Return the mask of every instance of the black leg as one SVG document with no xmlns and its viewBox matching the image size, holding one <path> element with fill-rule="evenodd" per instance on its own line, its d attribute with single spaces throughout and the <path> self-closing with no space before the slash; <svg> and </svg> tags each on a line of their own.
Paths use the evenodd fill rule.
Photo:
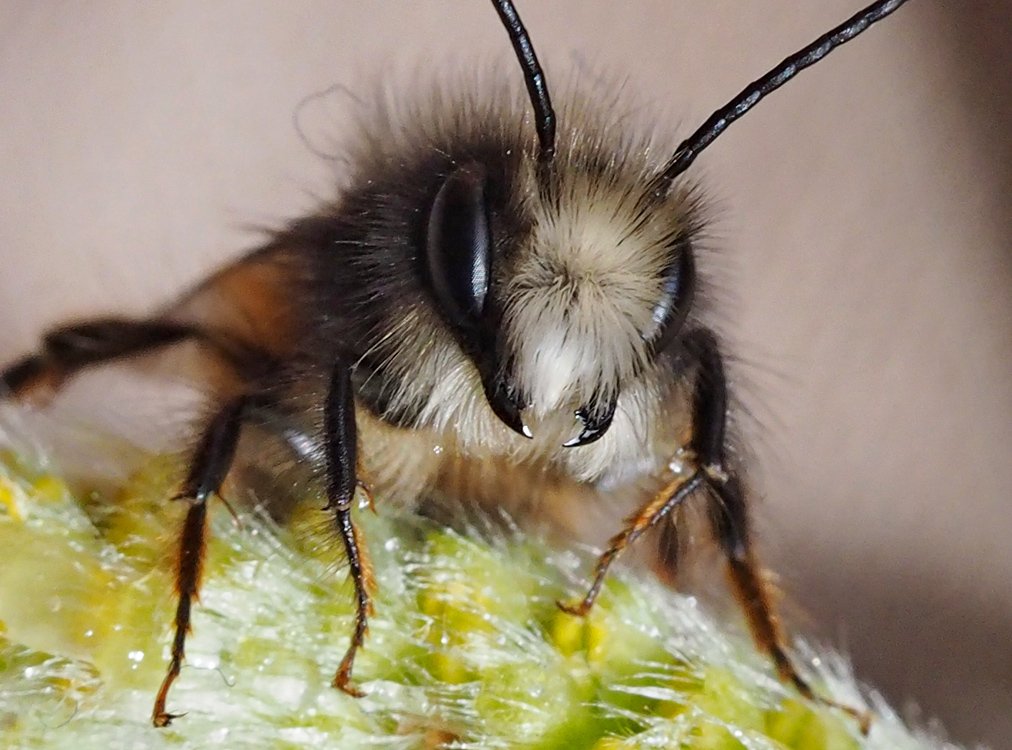
<svg viewBox="0 0 1012 750">
<path fill-rule="evenodd" d="M 246 397 L 239 397 L 223 406 L 205 429 L 191 459 L 189 471 L 177 499 L 187 500 L 190 504 L 179 539 L 179 555 L 176 574 L 176 590 L 178 601 L 175 619 L 175 632 L 168 671 L 157 694 L 152 715 L 153 724 L 157 727 L 166 727 L 181 714 L 167 713 L 166 702 L 169 690 L 180 673 L 185 654 L 185 639 L 190 630 L 190 617 L 193 600 L 198 596 L 207 538 L 206 519 L 208 498 L 219 491 L 232 465 L 248 403 Z"/>
<path fill-rule="evenodd" d="M 373 586 L 371 570 L 360 535 L 352 520 L 352 508 L 357 486 L 357 435 L 350 370 L 344 362 L 338 362 L 334 367 L 326 403 L 324 424 L 327 462 L 326 466 L 328 503 L 326 509 L 335 513 L 337 526 L 344 546 L 355 591 L 356 612 L 354 629 L 350 644 L 334 677 L 333 686 L 355 697 L 363 695 L 352 683 L 352 671 L 356 654 L 363 644 L 371 611 L 370 591 Z"/>
<path fill-rule="evenodd" d="M 698 366 L 693 403 L 693 429 L 690 447 L 705 477 L 705 483 L 711 498 L 711 517 L 718 542 L 728 561 L 730 578 L 736 594 L 745 612 L 754 638 L 761 649 L 770 655 L 782 678 L 795 684 L 803 695 L 811 697 L 812 690 L 798 674 L 786 653 L 783 637 L 762 572 L 751 546 L 746 501 L 741 481 L 727 465 L 725 441 L 727 405 L 727 389 L 723 363 L 715 338 L 708 331 L 697 330 L 687 336 L 683 344 Z"/>
<path fill-rule="evenodd" d="M 9 393 L 19 399 L 38 387 L 47 386 L 53 390 L 58 389 L 66 379 L 86 367 L 138 354 L 200 336 L 200 331 L 193 326 L 169 321 L 108 318 L 90 320 L 57 328 L 43 336 L 41 351 L 23 358 L 0 372 L 0 398 Z"/>
<path fill-rule="evenodd" d="M 753 638 L 760 649 L 769 655 L 781 679 L 792 684 L 803 696 L 844 710 L 857 718 L 866 733 L 868 726 L 868 715 L 817 695 L 796 668 L 787 652 L 786 639 L 775 610 L 772 593 L 751 543 L 751 532 L 744 486 L 735 471 L 729 467 L 726 455 L 727 388 L 723 362 L 715 337 L 707 330 L 695 330 L 684 339 L 685 348 L 698 365 L 693 403 L 693 431 L 689 449 L 695 454 L 710 500 L 710 516 L 718 542 L 727 560 L 729 578 L 735 594 L 745 613 Z"/>
</svg>

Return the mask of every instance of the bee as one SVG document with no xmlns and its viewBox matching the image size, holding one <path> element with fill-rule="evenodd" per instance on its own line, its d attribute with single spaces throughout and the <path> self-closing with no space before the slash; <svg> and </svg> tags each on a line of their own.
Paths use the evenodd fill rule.
<svg viewBox="0 0 1012 750">
<path fill-rule="evenodd" d="M 697 249 L 706 225 L 699 190 L 686 174 L 699 154 L 766 95 L 900 7 L 906 0 L 874 2 L 749 85 L 660 160 L 648 137 L 628 133 L 593 104 L 593 92 L 576 93 L 557 113 L 533 45 L 512 1 L 492 0 L 523 74 L 524 92 L 516 93 L 506 84 L 465 93 L 434 91 L 408 108 L 407 123 L 384 111 L 362 128 L 348 150 L 349 186 L 334 200 L 274 233 L 267 242 L 149 318 L 102 317 L 59 326 L 45 335 L 40 348 L 0 372 L 4 393 L 18 399 L 58 387 L 84 369 L 193 341 L 208 357 L 214 407 L 195 439 L 177 499 L 189 504 L 178 538 L 174 634 L 167 673 L 155 697 L 152 722 L 162 728 L 178 717 L 167 708 L 169 692 L 180 672 L 207 539 L 207 508 L 230 474 L 242 431 L 258 427 L 276 435 L 296 454 L 321 466 L 328 513 L 347 561 L 356 599 L 354 627 L 332 684 L 353 697 L 363 694 L 352 679 L 356 654 L 365 643 L 374 585 L 353 502 L 361 490 L 381 501 L 419 506 L 431 500 L 517 507 L 532 501 L 552 509 L 601 503 L 635 508 L 599 557 L 584 597 L 559 607 L 579 617 L 589 613 L 616 558 L 693 498 L 703 502 L 754 639 L 783 679 L 808 698 L 821 700 L 794 665 L 753 545 L 745 471 L 729 446 L 729 394 L 722 347 L 698 302 Z"/>
</svg>

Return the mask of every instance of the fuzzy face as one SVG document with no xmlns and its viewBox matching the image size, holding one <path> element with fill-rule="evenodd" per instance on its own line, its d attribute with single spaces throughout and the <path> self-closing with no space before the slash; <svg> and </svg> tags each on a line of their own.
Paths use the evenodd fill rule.
<svg viewBox="0 0 1012 750">
<path fill-rule="evenodd" d="M 634 176 L 573 172 L 561 172 L 554 187 L 555 201 L 544 200 L 535 187 L 527 191 L 532 229 L 508 265 L 500 291 L 504 309 L 502 324 L 509 354 L 516 359 L 514 374 L 520 392 L 526 394 L 535 419 L 559 410 L 574 410 L 589 403 L 594 408 L 613 399 L 651 362 L 655 312 L 662 305 L 668 273 L 678 266 L 680 252 L 688 252 L 682 240 L 690 224 L 681 206 L 650 206 L 642 183 Z"/>
<path fill-rule="evenodd" d="M 579 482 L 610 481 L 663 467 L 677 448 L 675 435 L 686 419 L 678 402 L 677 339 L 692 297 L 692 240 L 700 225 L 694 191 L 681 185 L 661 197 L 652 193 L 650 180 L 669 147 L 592 116 L 577 92 L 560 109 L 561 127 L 551 170 L 539 173 L 522 93 L 495 90 L 485 97 L 463 95 L 452 104 L 439 92 L 428 98 L 429 108 L 384 109 L 363 123 L 349 191 L 307 230 L 304 225 L 292 231 L 323 233 L 309 244 L 329 246 L 319 257 L 313 348 L 325 354 L 343 348 L 356 362 L 356 391 L 365 409 L 384 423 L 429 435 L 429 442 L 480 459 L 507 458 L 511 463 L 553 467 Z M 592 439 L 573 446 L 594 422 L 604 425 Z M 604 108 L 619 119 L 623 106 Z M 629 141 L 615 143 L 614 133 L 623 132 Z M 281 244 L 298 242 L 298 236 L 278 239 Z"/>
</svg>

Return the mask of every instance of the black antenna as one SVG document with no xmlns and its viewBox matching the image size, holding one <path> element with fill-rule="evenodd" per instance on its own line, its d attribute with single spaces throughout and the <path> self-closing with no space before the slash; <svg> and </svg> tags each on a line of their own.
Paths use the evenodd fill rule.
<svg viewBox="0 0 1012 750">
<path fill-rule="evenodd" d="M 761 99 L 781 86 L 802 70 L 821 60 L 836 48 L 862 33 L 873 24 L 887 16 L 904 4 L 905 0 L 884 0 L 872 4 L 786 59 L 761 78 L 751 83 L 727 104 L 712 114 L 708 120 L 689 137 L 681 143 L 663 170 L 655 179 L 657 193 L 662 194 L 666 193 L 673 180 L 690 166 L 699 154 L 729 127 L 735 121 L 757 104 Z"/>
<path fill-rule="evenodd" d="M 552 160 L 555 152 L 555 140 L 556 122 L 555 115 L 550 99 L 544 74 L 536 56 L 529 36 L 511 0 L 492 0 L 494 6 L 509 35 L 514 50 L 522 69 L 526 85 L 533 108 L 540 149 L 539 154 L 539 162 L 546 164 Z"/>
</svg>

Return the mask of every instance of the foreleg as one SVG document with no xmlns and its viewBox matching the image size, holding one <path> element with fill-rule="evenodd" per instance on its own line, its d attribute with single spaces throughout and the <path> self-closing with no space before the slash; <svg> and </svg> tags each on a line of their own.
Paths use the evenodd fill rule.
<svg viewBox="0 0 1012 750">
<path fill-rule="evenodd" d="M 328 503 L 325 509 L 334 512 L 337 527 L 343 543 L 355 592 L 355 622 L 350 644 L 334 677 L 333 686 L 352 696 L 360 697 L 363 693 L 351 683 L 355 656 L 364 643 L 368 627 L 368 618 L 372 613 L 370 593 L 374 586 L 371 569 L 360 533 L 354 523 L 352 516 L 353 503 L 359 483 L 357 479 L 357 433 L 350 370 L 344 362 L 338 362 L 333 369 L 325 410 L 324 429 L 326 448 L 326 466 Z"/>
</svg>

